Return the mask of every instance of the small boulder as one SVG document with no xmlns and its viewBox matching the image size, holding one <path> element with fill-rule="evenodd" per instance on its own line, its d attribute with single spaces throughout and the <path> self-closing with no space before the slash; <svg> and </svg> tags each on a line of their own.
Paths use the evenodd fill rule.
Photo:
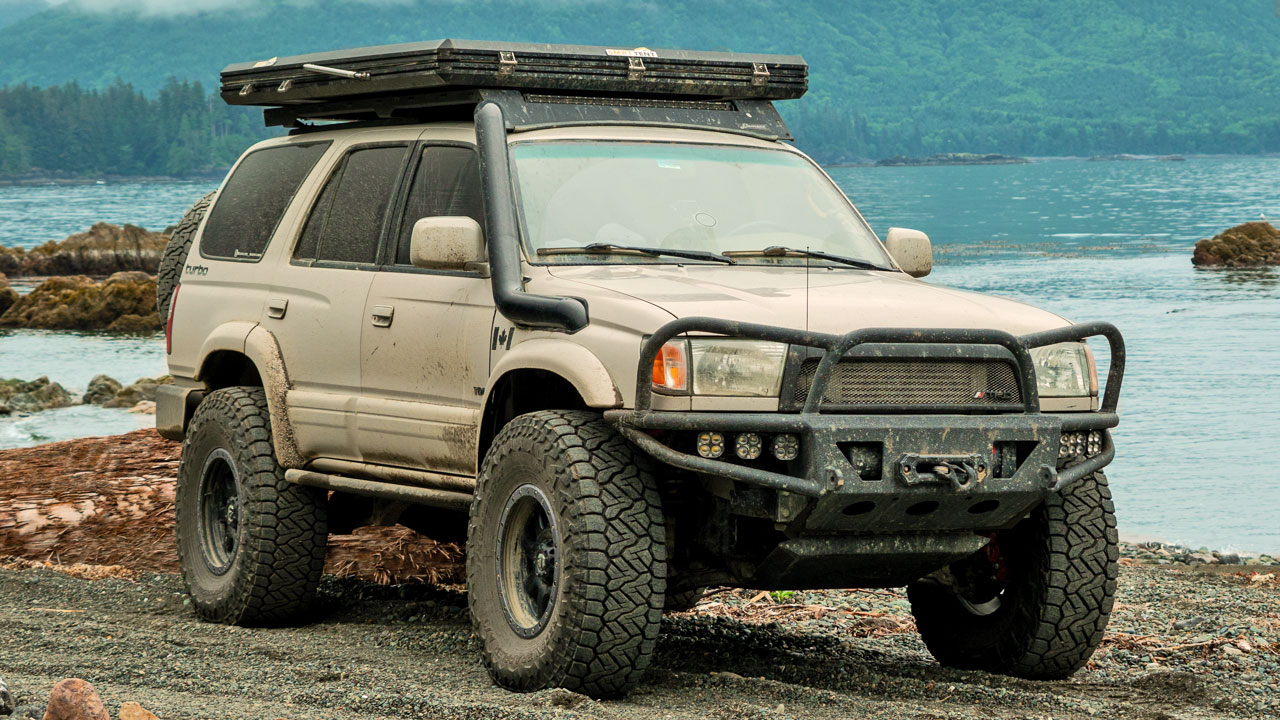
<svg viewBox="0 0 1280 720">
<path fill-rule="evenodd" d="M 27 295 L 19 297 L 0 317 L 0 327 L 18 327 L 63 330 L 94 330 L 113 329 L 135 331 L 147 328 L 154 332 L 162 327 L 156 308 L 155 280 L 142 272 L 119 272 L 100 284 L 85 276 L 65 276 L 51 277 Z"/>
<path fill-rule="evenodd" d="M 144 708 L 138 702 L 128 701 L 122 704 L 118 716 L 118 720 L 159 720 L 158 716 Z"/>
<path fill-rule="evenodd" d="M 113 378 L 104 374 L 100 374 L 94 377 L 89 384 L 88 388 L 82 399 L 81 403 L 102 406 L 113 400 L 122 388 L 121 383 Z"/>
<path fill-rule="evenodd" d="M 76 678 L 62 680 L 54 686 L 43 720 L 111 720 L 98 694 L 91 684 L 84 680 Z"/>
<path fill-rule="evenodd" d="M 1280 264 L 1280 231 L 1264 220 L 1242 224 L 1224 231 L 1215 237 L 1198 241 L 1195 246 L 1192 261 L 1194 265 L 1204 267 L 1256 267 Z"/>
<path fill-rule="evenodd" d="M 153 401 L 141 401 L 127 411 L 130 413 L 137 414 L 152 415 L 156 415 L 156 403 Z"/>
<path fill-rule="evenodd" d="M 52 382 L 46 377 L 41 377 L 34 381 L 25 381 L 14 379 L 0 381 L 0 406 L 11 412 L 36 412 L 44 410 L 71 406 L 77 404 L 75 397 L 58 383 Z"/>
</svg>

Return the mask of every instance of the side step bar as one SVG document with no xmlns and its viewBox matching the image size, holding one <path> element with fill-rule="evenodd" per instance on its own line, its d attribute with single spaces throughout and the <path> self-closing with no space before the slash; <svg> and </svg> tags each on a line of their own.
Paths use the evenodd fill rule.
<svg viewBox="0 0 1280 720">
<path fill-rule="evenodd" d="M 307 470 L 292 469 L 286 470 L 285 477 L 288 482 L 299 485 L 366 496 L 458 510 L 465 510 L 471 506 L 472 497 L 470 493 L 419 487 L 374 480 L 362 479 Z"/>
</svg>

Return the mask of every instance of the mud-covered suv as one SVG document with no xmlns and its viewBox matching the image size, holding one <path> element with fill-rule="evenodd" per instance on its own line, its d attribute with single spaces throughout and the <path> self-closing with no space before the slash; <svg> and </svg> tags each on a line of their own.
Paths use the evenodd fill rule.
<svg viewBox="0 0 1280 720">
<path fill-rule="evenodd" d="M 218 190 L 189 212 L 166 255 L 159 287 L 174 385 L 161 390 L 156 423 L 164 436 L 184 440 L 176 503 L 182 577 L 202 618 L 236 624 L 288 623 L 304 617 L 322 573 L 327 533 L 398 522 L 442 540 L 466 539 L 468 601 L 485 662 L 497 682 L 516 691 L 562 686 L 599 696 L 617 695 L 636 684 L 654 651 L 662 612 L 690 608 L 709 585 L 781 589 L 907 586 L 920 632 L 935 658 L 947 665 L 1039 678 L 1064 677 L 1085 664 L 1104 633 L 1116 586 L 1117 536 L 1106 478 L 1124 360 L 1121 335 L 1107 323 L 1076 324 L 1019 303 L 929 285 L 931 246 L 923 233 L 893 228 L 880 240 L 823 170 L 794 148 L 770 101 L 804 93 L 800 58 L 444 41 L 266 61 L 227 68 L 221 89 L 229 102 L 266 106 L 266 120 L 293 130 L 247 151 Z M 1110 370 L 1101 402 L 1089 336 L 1109 344 Z"/>
</svg>

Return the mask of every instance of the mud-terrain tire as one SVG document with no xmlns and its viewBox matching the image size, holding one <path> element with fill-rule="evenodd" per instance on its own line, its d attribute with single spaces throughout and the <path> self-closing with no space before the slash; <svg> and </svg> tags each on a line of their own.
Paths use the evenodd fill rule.
<svg viewBox="0 0 1280 720">
<path fill-rule="evenodd" d="M 664 610 L 667 612 L 683 612 L 691 610 L 695 608 L 706 592 L 706 588 L 699 587 L 667 594 L 665 598 Z"/>
<path fill-rule="evenodd" d="M 181 279 L 181 274 L 191 247 L 194 236 L 216 195 L 215 191 L 208 194 L 198 201 L 186 212 L 173 231 L 163 253 L 158 267 L 156 291 L 158 312 L 162 322 L 168 317 L 169 307 L 172 296 Z"/>
<path fill-rule="evenodd" d="M 1015 527 L 998 533 L 993 540 L 999 564 L 1007 568 L 1004 580 L 993 583 L 1004 589 L 994 600 L 986 593 L 966 599 L 952 587 L 927 579 L 908 586 L 908 595 L 919 631 L 931 654 L 943 665 L 1043 680 L 1063 679 L 1087 663 L 1100 642 L 1114 603 L 1118 572 L 1118 540 L 1112 500 L 1106 477 L 1100 471 L 1050 498 Z M 991 554 L 985 548 L 972 558 L 951 565 L 952 575 L 958 577 L 966 563 L 991 563 Z"/>
<path fill-rule="evenodd" d="M 651 462 L 595 413 L 576 411 L 539 411 L 514 418 L 496 437 L 483 462 L 469 519 L 467 554 L 467 588 L 472 621 L 481 643 L 483 662 L 498 685 L 521 692 L 560 687 L 597 697 L 618 697 L 634 687 L 648 665 L 657 641 L 665 594 L 666 566 L 663 513 Z"/>
<path fill-rule="evenodd" d="M 182 447 L 176 494 L 176 531 L 181 573 L 197 614 L 205 620 L 234 625 L 268 625 L 298 622 L 313 600 L 322 573 L 327 541 L 326 500 L 324 492 L 288 483 L 275 456 L 265 390 L 255 387 L 231 387 L 212 392 L 198 406 Z"/>
</svg>

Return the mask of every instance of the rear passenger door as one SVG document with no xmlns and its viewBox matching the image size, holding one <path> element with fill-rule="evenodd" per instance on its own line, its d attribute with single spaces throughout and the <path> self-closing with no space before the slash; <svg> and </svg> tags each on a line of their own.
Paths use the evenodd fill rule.
<svg viewBox="0 0 1280 720">
<path fill-rule="evenodd" d="M 366 299 L 377 265 L 377 254 L 410 150 L 410 142 L 361 143 L 346 148 L 313 202 L 288 261 L 280 264 L 260 322 L 276 335 L 291 384 L 287 404 L 300 452 L 305 458 L 326 457 L 359 460 L 355 416 L 360 384 L 360 339 Z"/>
<path fill-rule="evenodd" d="M 478 162 L 475 148 L 468 144 L 431 142 L 418 148 L 403 203 L 366 302 L 362 332 L 362 396 L 359 404 L 358 433 L 362 455 L 365 461 L 422 468 L 440 472 L 470 474 L 475 472 L 475 443 L 489 366 L 490 332 L 495 312 L 489 280 L 479 272 L 428 270 L 413 267 L 408 259 L 413 225 L 421 218 L 437 216 L 471 216 L 484 227 Z"/>
</svg>

